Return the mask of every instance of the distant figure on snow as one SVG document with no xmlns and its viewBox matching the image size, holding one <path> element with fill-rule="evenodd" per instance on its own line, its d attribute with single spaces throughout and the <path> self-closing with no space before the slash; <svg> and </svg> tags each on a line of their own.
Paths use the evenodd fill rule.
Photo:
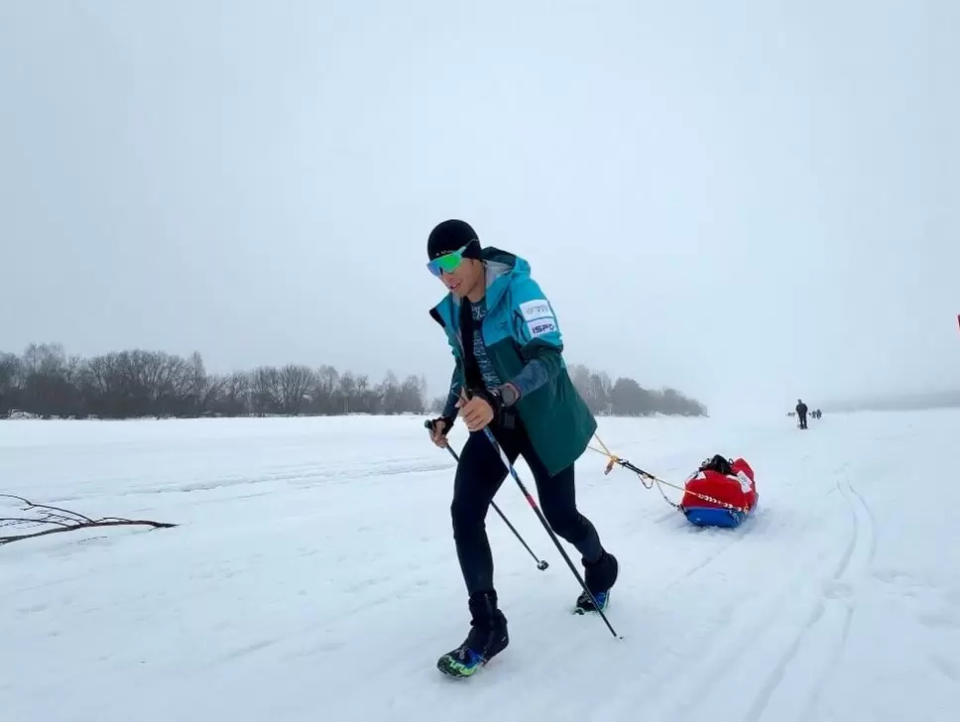
<svg viewBox="0 0 960 722">
<path fill-rule="evenodd" d="M 808 406 L 800 398 L 795 409 L 799 419 L 799 429 L 807 429 L 807 418 Z"/>
</svg>

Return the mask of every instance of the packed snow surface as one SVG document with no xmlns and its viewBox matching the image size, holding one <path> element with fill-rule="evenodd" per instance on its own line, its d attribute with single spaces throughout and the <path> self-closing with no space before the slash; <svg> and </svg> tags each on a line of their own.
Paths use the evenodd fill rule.
<svg viewBox="0 0 960 722">
<path fill-rule="evenodd" d="M 72 532 L 0 546 L 0 718 L 3 722 L 212 720 L 292 722 L 330 720 L 730 720 L 945 721 L 960 718 L 960 479 L 957 472 L 960 411 L 945 411 L 827 415 L 802 432 L 786 417 L 738 423 L 715 419 L 601 419 L 600 436 L 612 450 L 650 472 L 679 483 L 712 453 L 745 457 L 755 469 L 760 500 L 757 512 L 736 530 L 698 529 L 623 469 L 604 477 L 604 458 L 589 451 L 578 463 L 578 502 L 622 565 L 608 614 L 622 641 L 612 637 L 598 618 L 573 616 L 576 582 L 509 478 L 496 501 L 550 568 L 542 572 L 493 512 L 488 518 L 501 605 L 509 620 L 511 645 L 471 680 L 453 681 L 436 672 L 436 658 L 466 637 L 468 617 L 448 519 L 454 462 L 427 441 L 420 417 L 129 421 L 0 421 L 0 490 L 96 516 L 123 516 L 178 523 L 175 529 L 115 528 Z M 460 425 L 451 441 L 459 449 L 466 435 Z M 517 468 L 533 489 L 525 464 Z M 4 501 L 0 517 L 16 510 Z"/>
</svg>

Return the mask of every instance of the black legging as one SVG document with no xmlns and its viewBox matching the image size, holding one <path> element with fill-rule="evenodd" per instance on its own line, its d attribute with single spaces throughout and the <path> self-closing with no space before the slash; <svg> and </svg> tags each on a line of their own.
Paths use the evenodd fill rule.
<svg viewBox="0 0 960 722">
<path fill-rule="evenodd" d="M 462 452 L 456 474 L 451 514 L 458 557 L 468 593 L 493 590 L 493 561 L 484 522 L 490 503 L 508 473 L 497 451 L 483 432 L 471 433 Z M 542 511 L 554 531 L 576 547 L 585 560 L 594 561 L 600 558 L 603 549 L 593 524 L 576 510 L 573 464 L 551 478 L 542 462 L 534 452 L 526 434 L 519 425 L 515 430 L 492 429 L 496 438 L 513 463 L 520 454 L 524 457 L 534 477 Z"/>
</svg>

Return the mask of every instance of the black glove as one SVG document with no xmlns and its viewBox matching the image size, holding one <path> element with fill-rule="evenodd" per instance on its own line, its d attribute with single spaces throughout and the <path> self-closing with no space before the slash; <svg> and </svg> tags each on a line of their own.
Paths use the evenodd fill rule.
<svg viewBox="0 0 960 722">
<path fill-rule="evenodd" d="M 519 394 L 514 385 L 507 383 L 490 390 L 485 387 L 471 390 L 467 397 L 476 396 L 482 398 L 491 406 L 494 416 L 492 424 L 506 430 L 512 430 L 516 428 L 517 419 L 516 412 L 512 407 L 519 398 Z"/>
<path fill-rule="evenodd" d="M 451 430 L 455 420 L 455 417 L 449 417 L 443 416 L 427 421 L 428 428 L 432 431 L 436 428 L 438 424 L 443 423 L 444 425 L 441 429 L 441 435 L 446 435 Z"/>
<path fill-rule="evenodd" d="M 494 422 L 500 419 L 504 406 L 502 394 L 499 387 L 492 390 L 484 388 L 472 389 L 468 394 L 468 398 L 478 397 L 486 401 L 492 408 L 494 415 Z"/>
</svg>

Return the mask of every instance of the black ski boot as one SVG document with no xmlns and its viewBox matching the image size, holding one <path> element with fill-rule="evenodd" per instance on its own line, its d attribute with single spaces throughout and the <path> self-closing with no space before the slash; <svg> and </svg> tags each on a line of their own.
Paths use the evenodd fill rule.
<svg viewBox="0 0 960 722">
<path fill-rule="evenodd" d="M 610 591 L 618 576 L 618 563 L 614 556 L 605 551 L 596 562 L 590 563 L 582 560 L 585 570 L 584 579 L 588 588 L 593 595 L 593 600 L 585 591 L 581 593 L 577 600 L 574 610 L 575 614 L 582 614 L 605 610 L 609 603 Z"/>
<path fill-rule="evenodd" d="M 470 632 L 462 644 L 456 649 L 442 656 L 437 663 L 438 669 L 445 674 L 454 677 L 469 677 L 508 645 L 507 621 L 503 614 L 497 607 L 497 596 L 495 591 L 474 593 L 469 600 L 469 606 L 472 617 Z"/>
</svg>

